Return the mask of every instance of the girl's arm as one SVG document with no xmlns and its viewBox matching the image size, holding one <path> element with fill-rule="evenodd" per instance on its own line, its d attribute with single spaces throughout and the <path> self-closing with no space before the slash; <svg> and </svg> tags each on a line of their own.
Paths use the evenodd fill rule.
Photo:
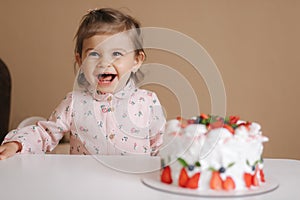
<svg viewBox="0 0 300 200">
<path fill-rule="evenodd" d="M 159 151 L 159 149 L 163 142 L 163 134 L 165 127 L 166 120 L 165 117 L 162 107 L 155 93 L 152 93 L 152 121 L 150 129 L 150 134 L 151 132 L 150 139 L 151 155 L 157 155 Z"/>
<path fill-rule="evenodd" d="M 70 131 L 71 116 L 72 108 L 72 95 L 70 92 L 64 99 L 57 107 L 50 117 L 48 121 L 40 121 L 35 125 L 28 126 L 20 129 L 16 129 L 11 131 L 7 134 L 5 138 L 2 146 L 0 146 L 0 154 L 4 155 L 7 150 L 13 151 L 15 150 L 21 153 L 43 153 L 48 151 L 52 151 L 56 146 L 65 133 Z M 16 150 L 16 144 L 21 144 Z"/>
</svg>

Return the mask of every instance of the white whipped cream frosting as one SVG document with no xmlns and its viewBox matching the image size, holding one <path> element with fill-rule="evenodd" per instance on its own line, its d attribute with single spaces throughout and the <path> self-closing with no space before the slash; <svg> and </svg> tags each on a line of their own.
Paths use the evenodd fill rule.
<svg viewBox="0 0 300 200">
<path fill-rule="evenodd" d="M 253 122 L 248 128 L 244 126 L 240 126 L 236 128 L 234 134 L 230 132 L 225 128 L 216 128 L 208 131 L 205 125 L 201 124 L 191 124 L 184 128 L 181 128 L 179 120 L 169 120 L 166 125 L 166 131 L 164 135 L 164 144 L 159 154 L 166 164 L 170 164 L 172 172 L 173 184 L 178 184 L 179 173 L 183 166 L 177 161 L 179 157 L 183 159 L 189 164 L 193 164 L 199 160 L 201 167 L 195 167 L 193 171 L 188 171 L 189 176 L 190 176 L 197 172 L 201 173 L 198 190 L 206 190 L 210 189 L 210 182 L 212 173 L 211 169 L 219 170 L 221 167 L 225 167 L 225 172 L 220 174 L 221 177 L 224 181 L 229 175 L 234 181 L 236 186 L 236 190 L 243 190 L 247 189 L 245 185 L 244 177 L 244 173 L 254 174 L 252 167 L 256 163 L 259 169 L 263 168 L 263 163 L 257 163 L 261 158 L 263 150 L 263 142 L 267 142 L 268 138 L 262 135 L 261 126 L 257 123 Z M 243 123 L 243 121 L 238 121 L 238 124 Z M 228 166 L 233 163 L 235 164 L 228 168 Z"/>
</svg>

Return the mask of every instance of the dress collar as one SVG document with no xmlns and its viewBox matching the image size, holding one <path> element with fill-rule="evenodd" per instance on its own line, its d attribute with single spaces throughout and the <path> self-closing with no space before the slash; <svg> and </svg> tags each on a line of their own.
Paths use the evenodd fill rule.
<svg viewBox="0 0 300 200">
<path fill-rule="evenodd" d="M 120 90 L 115 93 L 108 93 L 102 94 L 98 91 L 88 89 L 89 91 L 92 95 L 95 100 L 100 101 L 109 101 L 113 98 L 115 97 L 121 99 L 127 98 L 137 89 L 133 80 L 131 79 L 130 78 L 127 84 L 126 84 L 124 88 Z"/>
</svg>

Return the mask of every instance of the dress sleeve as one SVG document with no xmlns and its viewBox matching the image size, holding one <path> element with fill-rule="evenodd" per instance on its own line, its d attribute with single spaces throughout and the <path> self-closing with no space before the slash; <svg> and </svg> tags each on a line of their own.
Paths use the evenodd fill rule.
<svg viewBox="0 0 300 200">
<path fill-rule="evenodd" d="M 36 125 L 32 125 L 10 131 L 6 136 L 3 142 L 4 143 L 15 141 L 22 143 L 22 149 L 20 153 L 29 153 L 33 154 L 38 153 L 43 153 L 48 151 L 52 151 L 56 146 L 65 133 L 69 132 L 70 128 L 72 112 L 72 93 L 69 93 L 56 108 L 47 121 L 39 121 Z"/>
<path fill-rule="evenodd" d="M 152 93 L 152 100 L 150 108 L 151 106 L 152 117 L 150 127 L 150 141 L 151 151 L 151 155 L 157 155 L 160 147 L 162 145 L 163 141 L 163 134 L 165 127 L 166 120 L 165 117 L 162 106 L 161 105 L 155 93 Z"/>
</svg>

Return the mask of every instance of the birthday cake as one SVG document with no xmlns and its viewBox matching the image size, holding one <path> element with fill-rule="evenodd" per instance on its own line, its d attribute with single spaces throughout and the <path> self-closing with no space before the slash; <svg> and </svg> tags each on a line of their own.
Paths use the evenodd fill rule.
<svg viewBox="0 0 300 200">
<path fill-rule="evenodd" d="M 245 121 L 240 120 L 237 116 L 222 117 L 203 114 L 190 119 L 184 119 L 180 117 L 167 122 L 164 137 L 164 145 L 161 149 L 160 154 L 162 166 L 160 177 L 161 182 L 178 186 L 178 187 L 201 190 L 215 190 L 219 191 L 242 190 L 247 190 L 258 187 L 264 184 L 265 180 L 263 168 L 263 161 L 262 157 L 263 149 L 263 143 L 268 141 L 268 138 L 262 135 L 261 127 L 258 123 Z"/>
</svg>

